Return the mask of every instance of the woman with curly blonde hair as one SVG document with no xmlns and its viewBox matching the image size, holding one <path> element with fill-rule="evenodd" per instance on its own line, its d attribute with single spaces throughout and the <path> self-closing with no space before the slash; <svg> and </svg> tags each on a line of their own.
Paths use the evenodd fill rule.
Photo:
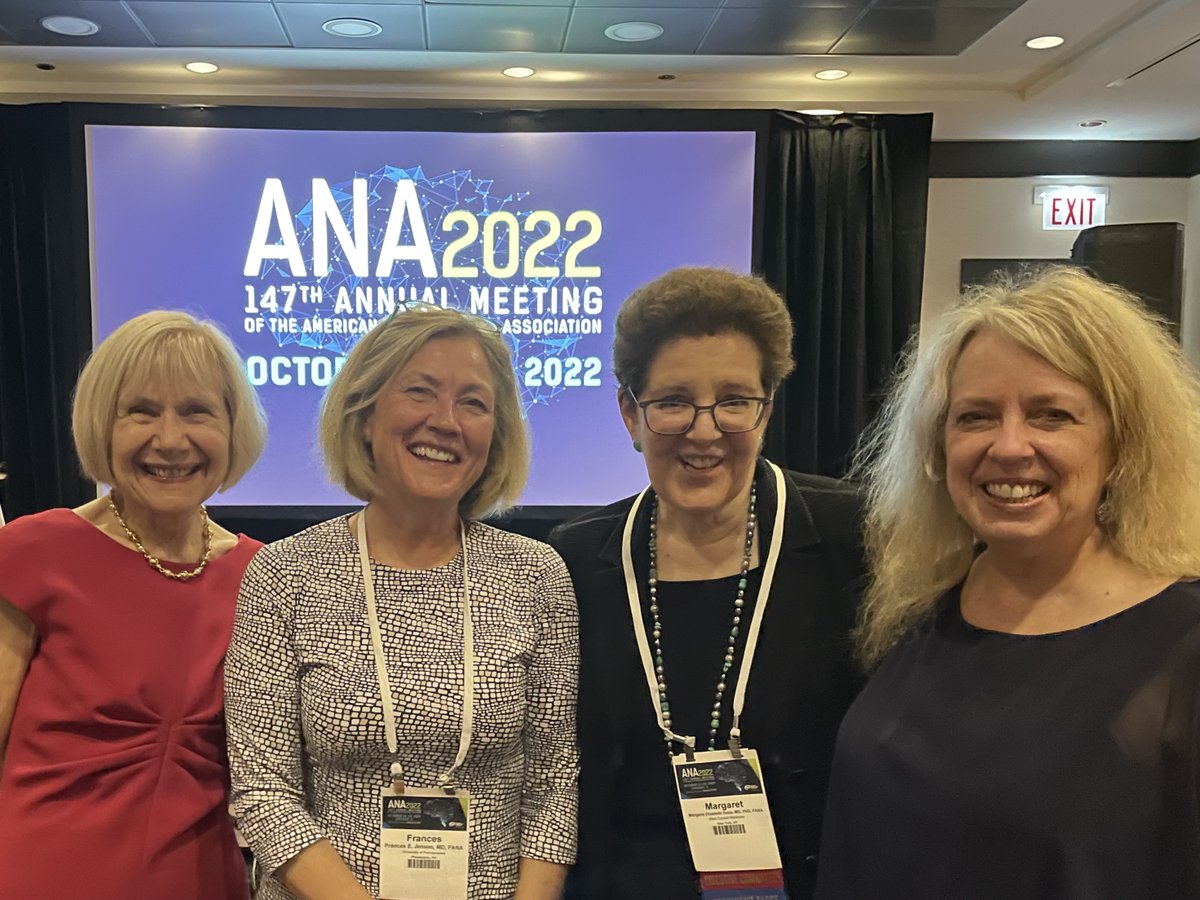
<svg viewBox="0 0 1200 900">
<path fill-rule="evenodd" d="M 1076 269 L 1056 268 L 1014 284 L 997 284 L 969 294 L 904 362 L 884 412 L 864 442 L 858 468 L 868 487 L 867 543 L 873 574 L 859 628 L 859 655 L 877 671 L 841 725 L 831 782 L 817 896 L 841 898 L 1167 898 L 1200 896 L 1200 588 L 1190 580 L 1200 575 L 1200 381 L 1164 328 L 1135 298 Z"/>
</svg>

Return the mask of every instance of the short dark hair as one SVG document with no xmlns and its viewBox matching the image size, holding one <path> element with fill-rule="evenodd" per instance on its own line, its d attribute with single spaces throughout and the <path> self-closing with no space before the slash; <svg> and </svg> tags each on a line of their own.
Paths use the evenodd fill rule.
<svg viewBox="0 0 1200 900">
<path fill-rule="evenodd" d="M 662 345 L 675 338 L 737 333 L 747 336 L 758 348 L 762 361 L 762 385 L 771 394 L 793 370 L 791 317 L 782 298 L 761 278 L 718 268 L 686 267 L 674 269 L 636 289 L 620 308 L 615 323 L 613 347 L 613 369 L 621 387 L 630 389 L 636 396 L 644 387 L 649 370 Z"/>
</svg>

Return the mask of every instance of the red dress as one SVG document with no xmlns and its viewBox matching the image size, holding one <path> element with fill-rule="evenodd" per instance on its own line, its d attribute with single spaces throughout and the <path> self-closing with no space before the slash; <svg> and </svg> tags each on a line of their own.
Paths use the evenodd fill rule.
<svg viewBox="0 0 1200 900">
<path fill-rule="evenodd" d="M 38 642 L 19 695 L 0 780 L 0 898 L 16 900 L 240 900 L 246 895 L 242 860 L 227 813 L 227 774 L 221 671 L 242 573 L 261 543 L 240 535 L 235 549 L 211 561 L 198 580 L 177 583 L 153 571 L 139 552 L 122 546 L 68 509 L 56 509 L 16 520 L 0 529 L 0 596 L 28 615 L 37 628 Z"/>
</svg>

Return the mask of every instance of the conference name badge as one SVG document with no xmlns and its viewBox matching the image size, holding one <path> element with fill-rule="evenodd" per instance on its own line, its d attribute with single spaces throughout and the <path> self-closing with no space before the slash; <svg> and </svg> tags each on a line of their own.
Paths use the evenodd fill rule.
<svg viewBox="0 0 1200 900">
<path fill-rule="evenodd" d="M 714 897 L 760 896 L 766 898 L 784 897 L 782 886 L 774 888 L 775 876 L 782 868 L 757 751 L 744 748 L 738 757 L 729 751 L 707 751 L 673 756 L 672 765 L 693 863 L 703 882 L 704 873 L 772 873 L 770 878 L 750 878 L 756 884 L 751 894 L 740 893 L 733 884 L 731 893 L 713 893 Z"/>
<path fill-rule="evenodd" d="M 449 793 L 442 790 L 386 787 L 380 793 L 380 900 L 466 900 L 468 879 L 470 798 L 466 791 L 460 790 Z"/>
</svg>

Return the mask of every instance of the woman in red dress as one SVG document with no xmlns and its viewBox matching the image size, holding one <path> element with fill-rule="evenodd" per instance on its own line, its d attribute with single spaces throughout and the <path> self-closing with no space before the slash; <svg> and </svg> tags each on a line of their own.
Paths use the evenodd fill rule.
<svg viewBox="0 0 1200 900">
<path fill-rule="evenodd" d="M 178 312 L 150 312 L 125 323 L 98 347 L 80 376 L 73 409 L 73 435 L 84 473 L 112 491 L 76 509 L 54 509 L 19 519 L 0 529 L 0 897 L 24 900 L 239 900 L 245 896 L 243 865 L 227 812 L 227 773 L 223 718 L 221 670 L 241 575 L 260 543 L 211 523 L 202 504 L 216 491 L 233 485 L 257 459 L 265 440 L 265 421 L 233 345 L 215 327 Z"/>
</svg>

